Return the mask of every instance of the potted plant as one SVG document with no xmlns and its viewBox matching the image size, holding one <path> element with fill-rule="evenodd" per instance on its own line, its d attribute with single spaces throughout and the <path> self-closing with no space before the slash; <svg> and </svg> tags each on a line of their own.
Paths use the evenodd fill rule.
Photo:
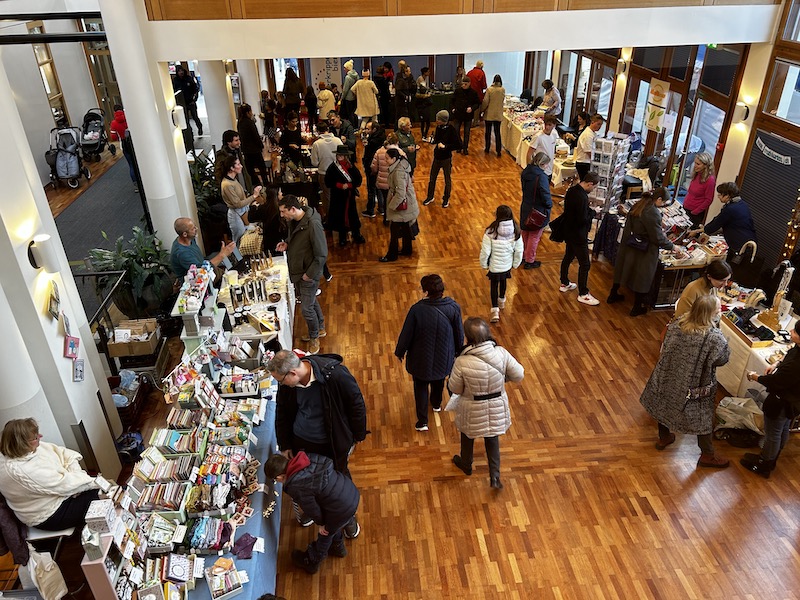
<svg viewBox="0 0 800 600">
<path fill-rule="evenodd" d="M 168 252 L 162 248 L 160 239 L 135 225 L 132 239 L 126 244 L 121 235 L 116 241 L 112 250 L 96 248 L 89 251 L 92 268 L 98 271 L 122 271 L 126 273 L 124 282 L 117 290 L 114 301 L 118 308 L 130 318 L 138 318 L 154 314 L 161 304 L 172 292 L 172 275 Z M 102 289 L 111 282 L 100 278 L 97 284 Z M 103 238 L 109 239 L 104 231 Z"/>
</svg>

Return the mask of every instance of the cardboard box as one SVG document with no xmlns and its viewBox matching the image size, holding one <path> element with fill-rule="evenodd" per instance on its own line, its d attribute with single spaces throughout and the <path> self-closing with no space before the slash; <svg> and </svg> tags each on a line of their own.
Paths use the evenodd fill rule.
<svg viewBox="0 0 800 600">
<path fill-rule="evenodd" d="M 110 357 L 131 356 L 138 356 L 152 354 L 155 352 L 161 337 L 160 329 L 156 319 L 143 319 L 139 320 L 122 321 L 115 327 L 119 329 L 130 329 L 132 335 L 149 334 L 148 340 L 144 341 L 113 342 L 113 340 L 109 340 L 108 345 L 108 353 Z"/>
<path fill-rule="evenodd" d="M 95 500 L 90 504 L 85 516 L 86 527 L 90 532 L 101 533 L 107 533 L 111 531 L 116 515 L 114 504 L 113 500 L 107 499 Z"/>
</svg>

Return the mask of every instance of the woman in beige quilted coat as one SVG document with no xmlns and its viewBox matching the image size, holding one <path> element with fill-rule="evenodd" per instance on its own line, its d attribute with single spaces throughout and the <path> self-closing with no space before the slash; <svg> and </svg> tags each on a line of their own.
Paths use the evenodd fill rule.
<svg viewBox="0 0 800 600">
<path fill-rule="evenodd" d="M 465 321 L 464 326 L 467 345 L 455 360 L 448 386 L 451 393 L 460 395 L 456 409 L 455 425 L 461 434 L 461 454 L 453 456 L 453 463 L 467 475 L 472 473 L 474 438 L 484 438 L 490 474 L 490 486 L 496 490 L 503 487 L 499 477 L 500 467 L 499 436 L 505 433 L 511 425 L 510 413 L 505 386 L 506 381 L 520 382 L 524 375 L 524 368 L 508 351 L 497 345 L 491 337 L 489 326 L 483 319 L 472 317 Z"/>
</svg>

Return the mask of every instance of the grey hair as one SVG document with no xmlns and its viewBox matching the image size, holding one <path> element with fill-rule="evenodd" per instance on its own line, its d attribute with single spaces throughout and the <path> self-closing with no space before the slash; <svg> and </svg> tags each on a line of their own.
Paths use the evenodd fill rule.
<svg viewBox="0 0 800 600">
<path fill-rule="evenodd" d="M 464 323 L 464 328 L 466 340 L 469 345 L 476 345 L 491 339 L 491 332 L 488 324 L 483 319 L 476 317 L 468 317 Z"/>
<path fill-rule="evenodd" d="M 540 168 L 545 166 L 551 162 L 550 157 L 544 152 L 539 151 L 534 154 L 531 158 L 530 164 L 533 164 L 540 167 Z"/>
<path fill-rule="evenodd" d="M 271 373 L 275 373 L 280 376 L 284 376 L 293 369 L 300 367 L 301 362 L 298 356 L 291 350 L 279 350 L 274 356 L 266 365 L 267 370 Z"/>
</svg>

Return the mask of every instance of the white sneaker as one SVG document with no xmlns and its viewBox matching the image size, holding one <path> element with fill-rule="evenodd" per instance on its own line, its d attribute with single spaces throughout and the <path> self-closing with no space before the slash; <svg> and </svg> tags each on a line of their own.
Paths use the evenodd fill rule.
<svg viewBox="0 0 800 600">
<path fill-rule="evenodd" d="M 599 304 L 599 300 L 598 300 L 590 294 L 587 293 L 586 295 L 579 295 L 577 298 L 578 302 L 592 306 L 595 306 Z"/>
<path fill-rule="evenodd" d="M 499 308 L 494 307 L 492 308 L 491 309 L 491 315 L 490 322 L 492 323 L 496 323 L 500 321 L 500 319 Z"/>
<path fill-rule="evenodd" d="M 322 293 L 321 288 L 318 288 L 316 291 L 315 295 L 318 296 Z"/>
<path fill-rule="evenodd" d="M 502 310 L 503 309 L 505 308 L 506 302 L 506 298 L 504 297 L 499 297 L 498 300 L 498 308 Z"/>
<path fill-rule="evenodd" d="M 573 290 L 577 288 L 577 284 L 572 282 L 571 282 L 566 285 L 563 284 L 559 286 L 559 291 L 563 293 Z"/>
</svg>

